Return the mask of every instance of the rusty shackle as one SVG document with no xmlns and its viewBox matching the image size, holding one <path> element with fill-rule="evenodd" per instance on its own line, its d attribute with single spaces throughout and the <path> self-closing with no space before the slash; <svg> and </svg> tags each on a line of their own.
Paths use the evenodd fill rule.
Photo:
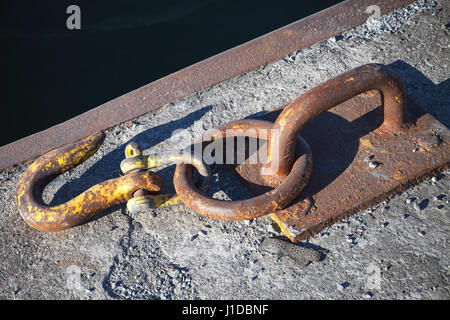
<svg viewBox="0 0 450 320">
<path fill-rule="evenodd" d="M 174 184 L 176 191 L 183 203 L 196 212 L 211 218 L 226 220 L 239 220 L 256 218 L 283 209 L 298 196 L 307 184 L 311 174 L 313 165 L 311 149 L 305 140 L 299 135 L 302 129 L 313 119 L 322 113 L 334 107 L 355 96 L 370 90 L 378 90 L 381 94 L 384 111 L 384 121 L 380 129 L 387 134 L 400 132 L 406 124 L 406 89 L 400 76 L 386 66 L 377 64 L 369 64 L 355 68 L 321 84 L 295 99 L 285 107 L 274 123 L 261 120 L 242 120 L 226 124 L 218 128 L 223 138 L 228 138 L 226 129 L 264 129 L 271 132 L 274 128 L 278 135 L 268 134 L 267 142 L 269 165 L 257 165 L 250 178 L 263 185 L 276 187 L 261 195 L 247 200 L 237 201 L 225 201 L 213 199 L 204 194 L 194 186 L 192 179 L 193 167 L 182 163 L 177 165 L 174 178 Z M 249 134 L 253 138 L 260 138 L 256 135 Z M 231 135 L 240 136 L 239 132 Z M 213 135 L 210 140 L 215 140 Z"/>
<path fill-rule="evenodd" d="M 138 172 L 171 164 L 176 164 L 181 162 L 190 164 L 196 168 L 201 178 L 199 180 L 196 185 L 199 189 L 206 192 L 208 188 L 211 176 L 210 168 L 203 161 L 201 155 L 191 152 L 185 152 L 182 150 L 174 150 L 159 152 L 144 156 L 138 144 L 134 142 L 127 144 L 125 151 L 126 158 L 120 164 L 121 170 L 124 174 L 128 174 L 132 172 Z M 152 195 L 148 190 L 142 189 L 133 194 L 133 198 L 127 201 L 127 208 L 130 213 L 136 213 L 162 207 L 166 207 L 175 205 L 181 202 L 177 194 L 160 194 Z"/>
</svg>

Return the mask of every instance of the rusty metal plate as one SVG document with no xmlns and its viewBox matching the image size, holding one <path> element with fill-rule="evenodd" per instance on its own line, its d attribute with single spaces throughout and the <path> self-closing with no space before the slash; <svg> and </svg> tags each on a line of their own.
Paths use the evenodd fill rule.
<svg viewBox="0 0 450 320">
<path fill-rule="evenodd" d="M 394 135 L 382 134 L 378 128 L 383 120 L 381 101 L 378 91 L 370 91 L 345 102 L 324 113 L 310 122 L 300 134 L 310 144 L 313 155 L 313 170 L 309 183 L 298 198 L 286 208 L 271 214 L 286 235 L 294 242 L 303 240 L 337 221 L 379 202 L 445 169 L 450 167 L 450 132 L 445 126 L 409 99 L 408 104 L 408 117 L 411 124 L 405 132 Z M 232 170 L 255 195 L 267 192 L 267 187 L 250 182 L 239 174 L 240 168 L 231 166 Z M 274 121 L 280 112 L 279 109 L 259 117 L 259 119 Z"/>
</svg>

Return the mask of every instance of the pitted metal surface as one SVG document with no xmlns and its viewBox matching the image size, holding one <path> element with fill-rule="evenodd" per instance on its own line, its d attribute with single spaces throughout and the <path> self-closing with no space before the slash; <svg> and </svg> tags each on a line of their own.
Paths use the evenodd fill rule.
<svg viewBox="0 0 450 320">
<path fill-rule="evenodd" d="M 298 244 L 294 244 L 287 241 L 276 238 L 266 237 L 262 242 L 260 248 L 261 252 L 266 252 L 280 256 L 287 256 L 297 261 L 298 263 L 306 265 L 312 262 L 318 262 L 321 258 L 322 254 L 317 250 L 310 248 L 304 247 Z"/>
</svg>

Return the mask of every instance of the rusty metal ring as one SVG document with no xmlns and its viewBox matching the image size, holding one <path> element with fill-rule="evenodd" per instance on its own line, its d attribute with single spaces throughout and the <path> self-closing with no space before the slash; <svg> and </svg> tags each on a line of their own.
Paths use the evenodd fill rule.
<svg viewBox="0 0 450 320">
<path fill-rule="evenodd" d="M 393 134 L 401 133 L 407 122 L 407 111 L 406 107 L 407 97 L 406 88 L 400 76 L 390 68 L 380 64 L 368 64 L 350 70 L 320 84 L 295 99 L 286 106 L 273 124 L 273 128 L 280 132 L 276 147 L 272 140 L 269 141 L 268 152 L 271 161 L 278 161 L 277 165 L 270 167 L 278 169 L 272 170 L 271 174 L 281 176 L 289 174 L 294 160 L 294 151 L 297 137 L 303 128 L 313 119 L 322 113 L 362 93 L 372 90 L 378 90 L 381 94 L 384 111 L 384 121 L 381 127 L 382 131 Z M 277 159 L 271 156 L 276 155 Z"/>
<path fill-rule="evenodd" d="M 42 193 L 46 185 L 57 176 L 75 167 L 93 155 L 102 144 L 105 137 L 104 132 L 100 132 L 65 147 L 56 149 L 42 156 L 30 165 L 20 180 L 17 195 L 17 206 L 22 217 L 30 226 L 42 231 L 58 231 L 70 228 L 85 222 L 91 218 L 97 213 L 109 207 L 126 201 L 132 197 L 134 191 L 138 189 L 144 189 L 152 191 L 159 191 L 162 186 L 162 179 L 154 172 L 139 172 L 108 180 L 93 186 L 76 197 L 62 204 L 50 207 L 43 202 Z"/>
<path fill-rule="evenodd" d="M 193 182 L 193 166 L 181 163 L 176 166 L 174 178 L 174 185 L 177 193 L 183 203 L 196 212 L 211 218 L 222 220 L 242 220 L 256 218 L 268 214 L 286 207 L 289 203 L 295 199 L 308 182 L 312 171 L 312 153 L 310 148 L 306 141 L 299 136 L 297 140 L 298 157 L 294 164 L 290 173 L 277 187 L 261 195 L 246 200 L 236 201 L 224 201 L 210 198 L 197 189 Z M 267 128 L 273 126 L 270 122 L 259 120 L 243 120 L 235 123 L 231 123 L 221 127 L 220 130 L 224 133 L 226 128 L 231 128 L 234 126 L 245 127 L 250 126 L 254 128 L 257 123 L 262 127 Z M 240 135 L 225 135 L 226 138 Z"/>
<path fill-rule="evenodd" d="M 321 84 L 295 99 L 285 107 L 274 123 L 254 120 L 244 120 L 225 125 L 219 130 L 222 135 L 226 128 L 244 127 L 263 128 L 273 130 L 280 134 L 271 134 L 268 140 L 268 158 L 271 162 L 255 174 L 259 176 L 271 175 L 273 180 L 266 180 L 264 185 L 276 185 L 281 182 L 276 188 L 257 197 L 242 201 L 226 202 L 209 198 L 197 191 L 192 183 L 192 168 L 183 164 L 178 165 L 175 172 L 174 183 L 177 192 L 183 202 L 194 211 L 213 218 L 227 220 L 235 220 L 255 218 L 281 209 L 288 205 L 301 191 L 305 186 L 311 173 L 312 163 L 311 152 L 308 145 L 299 135 L 302 129 L 313 119 L 322 113 L 347 100 L 357 95 L 370 90 L 379 90 L 383 100 L 384 114 L 384 121 L 380 130 L 390 133 L 400 133 L 407 123 L 406 102 L 406 89 L 400 76 L 390 69 L 382 65 L 374 64 L 369 64 L 351 70 Z M 304 151 L 303 155 L 294 162 L 296 145 L 303 145 Z M 293 181 L 293 176 L 301 181 Z"/>
</svg>

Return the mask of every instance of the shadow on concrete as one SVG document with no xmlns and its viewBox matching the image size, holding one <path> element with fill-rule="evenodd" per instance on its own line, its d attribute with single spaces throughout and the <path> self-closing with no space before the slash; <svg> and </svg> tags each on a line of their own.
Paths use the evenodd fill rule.
<svg viewBox="0 0 450 320">
<path fill-rule="evenodd" d="M 420 71 L 402 60 L 398 60 L 388 65 L 402 77 L 408 92 L 408 99 L 413 99 L 415 102 L 448 128 L 450 128 L 450 109 L 448 104 L 450 100 L 450 78 L 436 85 Z M 435 103 L 438 101 L 444 102 L 444 108 L 441 107 L 439 103 Z"/>
</svg>

